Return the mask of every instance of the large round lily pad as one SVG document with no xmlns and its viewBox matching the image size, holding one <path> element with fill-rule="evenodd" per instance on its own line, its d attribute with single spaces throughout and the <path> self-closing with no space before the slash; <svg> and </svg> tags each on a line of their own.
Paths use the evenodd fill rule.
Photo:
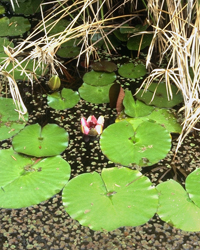
<svg viewBox="0 0 200 250">
<path fill-rule="evenodd" d="M 39 124 L 32 124 L 34 125 L 29 125 L 27 126 L 16 135 L 13 139 L 12 143 L 15 151 L 25 154 L 38 157 L 52 156 L 57 155 L 63 152 L 68 145 L 68 133 L 64 130 L 66 129 L 62 128 L 55 124 L 48 124 L 42 128 Z"/>
<path fill-rule="evenodd" d="M 28 114 L 24 115 L 24 121 L 21 116 L 20 118 L 19 115 L 19 114 L 16 110 L 15 112 L 16 107 L 13 101 L 13 99 L 0 97 L 0 140 L 4 140 L 11 137 L 21 130 L 26 124 L 26 122 L 28 119 Z"/>
<path fill-rule="evenodd" d="M 178 93 L 178 90 L 176 86 L 175 85 L 171 85 L 172 95 L 173 93 L 173 99 L 169 99 L 168 101 L 168 98 L 166 90 L 166 85 L 165 83 L 161 83 L 159 84 L 154 82 L 148 87 L 147 91 L 144 92 L 144 89 L 141 89 L 136 95 L 137 98 L 142 101 L 149 105 L 153 105 L 161 108 L 162 107 L 170 108 L 182 102 L 184 100 L 180 91 Z M 152 101 L 152 98 L 155 91 L 155 95 Z"/>
<path fill-rule="evenodd" d="M 100 146 L 103 153 L 112 161 L 119 164 L 126 166 L 136 165 L 141 166 L 149 166 L 154 164 L 165 157 L 169 151 L 171 147 L 171 138 L 169 132 L 165 128 L 158 124 L 154 122 L 146 121 L 142 123 L 134 130 L 133 126 L 129 122 L 125 121 L 121 121 L 111 125 L 104 130 L 101 136 L 100 141 Z"/>
<path fill-rule="evenodd" d="M 85 74 L 84 73 L 83 80 L 86 84 L 97 86 L 103 86 L 108 85 L 114 82 L 116 78 L 116 76 L 114 72 L 109 73 L 107 72 L 97 72 L 92 70 L 92 71 L 89 72 Z"/>
<path fill-rule="evenodd" d="M 56 92 L 52 94 L 47 96 L 47 102 L 49 106 L 55 109 L 60 110 L 68 109 L 73 107 L 77 104 L 80 99 L 78 92 L 74 91 L 73 90 L 64 88 L 61 92 Z"/>
<path fill-rule="evenodd" d="M 128 78 L 138 78 L 143 76 L 147 73 L 146 70 L 145 65 L 141 64 L 138 64 L 128 63 L 123 65 L 118 69 L 118 73 L 123 77 Z"/>
<path fill-rule="evenodd" d="M 87 226 L 94 230 L 105 230 L 110 231 L 122 226 L 137 226 L 145 223 L 155 214 L 157 207 L 157 192 L 148 178 L 142 175 L 139 171 L 126 168 L 115 168 L 103 169 L 101 176 L 97 172 L 81 174 L 68 182 L 63 190 L 62 199 L 67 212 L 74 219 L 78 220 L 82 225 Z"/>
<path fill-rule="evenodd" d="M 158 214 L 160 218 L 168 223 L 172 226 L 179 228 L 186 231 L 200 231 L 200 189 L 199 185 L 200 181 L 200 169 L 197 169 L 189 175 L 186 179 L 186 183 L 185 184 L 186 190 L 178 183 L 173 180 L 170 180 L 162 183 L 157 186 L 157 190 L 159 191 L 159 201 Z"/>
<path fill-rule="evenodd" d="M 93 103 L 99 104 L 100 103 L 108 103 L 109 101 L 109 92 L 110 88 L 112 85 L 112 83 L 108 85 L 104 86 L 92 86 L 85 83 L 83 83 L 81 87 L 80 87 L 78 91 L 79 91 L 81 98 L 82 98 L 87 101 Z"/>
<path fill-rule="evenodd" d="M 43 159 L 36 159 L 23 156 L 18 154 L 10 148 L 11 149 L 0 150 L 0 157 L 1 161 L 0 170 L 0 187 L 1 185 L 0 194 L 0 208 L 19 208 L 26 207 L 37 204 L 43 201 L 48 199 L 60 191 L 64 186 L 67 182 L 70 176 L 70 165 L 60 156 L 51 157 Z"/>
</svg>

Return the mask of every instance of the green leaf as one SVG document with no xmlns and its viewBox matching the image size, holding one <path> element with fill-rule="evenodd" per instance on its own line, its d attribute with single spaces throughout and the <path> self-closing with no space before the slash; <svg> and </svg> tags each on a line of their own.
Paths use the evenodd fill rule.
<svg viewBox="0 0 200 250">
<path fill-rule="evenodd" d="M 64 58 L 72 58 L 78 56 L 80 52 L 80 47 L 76 46 L 64 46 L 66 47 L 61 47 L 57 52 L 56 54 L 61 57 Z"/>
<path fill-rule="evenodd" d="M 146 74 L 146 70 L 145 65 L 141 64 L 134 65 L 133 63 L 128 63 L 123 65 L 118 69 L 118 73 L 123 77 L 128 78 L 138 78 L 144 76 Z"/>
<path fill-rule="evenodd" d="M 100 139 L 100 146 L 103 153 L 112 161 L 119 164 L 126 166 L 130 166 L 135 164 L 139 166 L 149 166 L 155 164 L 166 156 L 171 147 L 171 138 L 169 132 L 164 128 L 160 125 L 154 122 L 146 121 L 142 123 L 135 129 L 133 127 L 129 122 L 125 121 L 121 121 L 107 127 L 103 132 Z"/>
<path fill-rule="evenodd" d="M 141 50 L 145 48 L 150 45 L 153 37 L 154 36 L 150 34 L 146 34 L 142 37 L 141 35 L 130 37 L 127 43 L 127 48 L 130 50 L 136 50 L 136 51 L 140 48 Z M 142 39 L 142 44 L 141 42 Z"/>
<path fill-rule="evenodd" d="M 111 87 L 113 83 L 110 84 L 105 86 L 92 86 L 85 83 L 83 83 L 81 87 L 80 87 L 78 91 L 79 91 L 81 98 L 82 98 L 87 101 L 93 103 L 99 104 L 100 103 L 108 103 L 109 101 L 109 93 L 110 87 Z"/>
<path fill-rule="evenodd" d="M 108 85 L 114 82 L 116 78 L 116 76 L 114 72 L 110 73 L 104 72 L 98 72 L 91 70 L 93 71 L 87 72 L 89 73 L 84 74 L 83 79 L 83 81 L 87 84 L 95 86 L 103 86 Z"/>
<path fill-rule="evenodd" d="M 199 205 L 199 191 L 199 186 L 200 178 L 198 178 L 198 183 L 195 181 L 193 184 L 193 177 L 188 176 L 186 180 L 186 190 L 190 193 L 188 194 L 181 185 L 173 180 L 170 180 L 162 183 L 157 186 L 157 189 L 159 193 L 159 201 L 158 214 L 160 218 L 170 224 L 170 225 L 185 231 L 200 231 L 200 207 L 193 203 L 193 197 Z M 193 175 L 199 175 L 199 171 L 195 173 Z"/>
<path fill-rule="evenodd" d="M 143 101 L 148 105 L 153 105 L 161 108 L 162 107 L 170 108 L 178 104 L 183 101 L 182 95 L 180 91 L 178 93 L 178 90 L 176 86 L 172 85 L 171 86 L 173 97 L 173 99 L 168 100 L 168 98 L 166 90 L 166 84 L 164 83 L 160 83 L 160 84 L 153 82 L 149 87 L 145 93 L 143 88 L 136 94 L 136 96 L 139 100 Z M 151 101 L 154 94 L 155 91 L 155 95 L 152 102 Z"/>
<path fill-rule="evenodd" d="M 102 61 L 95 62 L 91 64 L 91 68 L 95 71 L 99 71 L 108 72 L 110 73 L 116 71 L 117 69 L 117 65 L 113 62 L 104 60 L 100 60 Z"/>
<path fill-rule="evenodd" d="M 28 114 L 24 115 L 24 121 L 23 119 L 19 117 L 19 113 L 16 110 L 15 112 L 16 107 L 14 104 L 13 99 L 0 97 L 0 140 L 4 140 L 11 137 L 17 133 L 25 126 L 28 119 Z"/>
<path fill-rule="evenodd" d="M 35 159 L 23 156 L 18 154 L 10 148 L 11 149 L 0 150 L 0 157 L 1 161 L 0 170 L 0 187 L 0 208 L 19 208 L 26 207 L 37 204 L 48 199 L 60 191 L 64 186 L 67 182 L 70 176 L 70 165 L 60 156 L 51 157 L 43 159 Z"/>
<path fill-rule="evenodd" d="M 0 19 L 0 27 L 1 33 L 0 31 L 0 36 L 17 36 L 21 35 L 30 29 L 31 25 L 27 18 L 21 17 L 13 17 L 9 19 L 8 17 L 3 17 L 1 18 Z"/>
<path fill-rule="evenodd" d="M 66 129 L 62 128 L 55 124 L 48 124 L 42 128 L 41 128 L 39 124 L 32 124 L 34 125 L 29 125 L 27 126 L 16 135 L 13 139 L 12 143 L 15 151 L 25 154 L 38 157 L 41 157 L 57 155 L 63 152 L 68 145 L 68 133 L 64 130 Z"/>
<path fill-rule="evenodd" d="M 141 117 L 149 115 L 154 109 L 154 107 L 150 106 L 147 105 L 137 100 L 138 101 L 135 101 L 131 92 L 132 91 L 130 91 L 126 89 L 125 92 L 125 96 L 123 100 L 123 104 L 125 109 L 124 111 L 128 116 L 133 117 Z"/>
<path fill-rule="evenodd" d="M 82 174 L 69 181 L 66 185 L 63 191 L 62 197 L 65 208 L 68 214 L 74 219 L 78 220 L 81 225 L 87 226 L 94 230 L 105 230 L 110 231 L 122 226 L 137 226 L 145 223 L 155 214 L 157 207 L 157 192 L 148 178 L 144 176 L 138 171 L 125 168 L 115 168 L 103 169 L 101 176 L 95 172 Z"/>
<path fill-rule="evenodd" d="M 15 7 L 15 11 L 13 11 L 17 14 L 19 14 L 28 15 L 26 16 L 32 15 L 36 13 L 40 12 L 40 8 L 41 0 L 25 0 L 27 1 L 20 2 L 18 6 L 16 1 L 13 1 L 13 3 Z"/>
<path fill-rule="evenodd" d="M 61 92 L 56 92 L 52 94 L 47 96 L 47 102 L 49 106 L 55 109 L 60 110 L 68 109 L 73 107 L 79 102 L 80 98 L 78 92 L 74 91 L 70 89 L 63 88 Z"/>
<path fill-rule="evenodd" d="M 3 52 L 4 54 L 1 55 L 1 57 L 6 55 L 5 54 L 4 51 L 4 47 L 10 46 L 9 47 L 13 48 L 14 46 L 13 42 L 9 41 L 9 39 L 4 37 L 0 37 L 0 53 Z"/>
</svg>

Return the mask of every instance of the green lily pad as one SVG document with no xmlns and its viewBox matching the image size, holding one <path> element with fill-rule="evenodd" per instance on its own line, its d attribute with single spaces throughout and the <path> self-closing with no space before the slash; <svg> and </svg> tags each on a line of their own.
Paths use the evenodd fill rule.
<svg viewBox="0 0 200 250">
<path fill-rule="evenodd" d="M 13 2 L 15 9 L 15 14 L 19 14 L 28 15 L 26 16 L 30 15 L 40 12 L 40 8 L 41 0 L 28 0 L 19 2 L 18 0 L 19 5 L 17 5 L 16 1 L 13 0 Z"/>
<path fill-rule="evenodd" d="M 138 125 L 145 121 L 152 120 L 153 120 L 160 124 L 171 133 L 180 133 L 182 129 L 181 125 L 177 122 L 177 120 L 171 110 L 155 108 L 153 106 L 149 106 L 140 101 L 139 100 L 135 101 L 130 90 L 125 90 L 125 96 L 123 101 L 124 109 L 125 114 L 133 118 L 126 117 L 125 118 L 123 114 L 118 116 L 117 121 L 116 119 L 117 122 L 121 120 L 126 120 L 132 124 L 134 128 L 135 129 L 136 129 Z"/>
<path fill-rule="evenodd" d="M 100 60 L 102 61 L 95 62 L 91 64 L 91 68 L 95 71 L 99 71 L 108 72 L 110 73 L 116 71 L 117 69 L 117 65 L 113 62 L 104 60 Z"/>
<path fill-rule="evenodd" d="M 59 36 L 61 32 L 62 32 L 67 28 L 71 21 L 64 19 L 60 19 L 59 21 L 55 19 L 51 18 L 51 19 L 45 22 L 45 28 L 48 34 L 49 33 L 50 35 L 54 35 Z M 41 27 L 41 29 L 44 29 L 44 27 Z"/>
<path fill-rule="evenodd" d="M 109 103 L 109 92 L 110 88 L 112 85 L 112 83 L 108 85 L 104 86 L 92 86 L 85 83 L 83 83 L 81 87 L 80 87 L 78 91 L 79 91 L 81 98 L 82 98 L 87 101 L 93 103 L 99 104 L 100 103 Z"/>
<path fill-rule="evenodd" d="M 14 46 L 13 42 L 9 41 L 9 39 L 4 37 L 0 37 L 0 53 L 3 52 L 4 52 L 4 47 L 10 46 L 9 47 L 13 48 Z M 3 54 L 2 55 L 3 57 Z"/>
<path fill-rule="evenodd" d="M 110 73 L 104 72 L 97 72 L 92 70 L 92 71 L 89 72 L 85 74 L 84 73 L 83 80 L 86 84 L 97 86 L 103 86 L 108 85 L 114 82 L 116 78 L 116 76 L 114 72 Z"/>
<path fill-rule="evenodd" d="M 177 92 L 178 90 L 176 86 L 172 85 L 171 86 L 173 97 L 173 99 L 168 100 L 168 98 L 166 90 L 166 84 L 164 83 L 160 83 L 159 85 L 156 83 L 152 83 L 147 90 L 147 92 L 144 92 L 144 89 L 141 89 L 136 95 L 137 98 L 142 101 L 149 105 L 153 105 L 161 108 L 162 107 L 170 108 L 182 102 L 183 100 L 183 98 L 181 92 Z M 154 94 L 155 91 L 155 95 L 153 101 L 151 101 Z"/>
<path fill-rule="evenodd" d="M 123 77 L 128 78 L 138 78 L 143 76 L 147 73 L 146 70 L 145 65 L 141 64 L 138 64 L 136 65 L 132 63 L 128 63 L 123 65 L 118 69 L 118 73 Z"/>
<path fill-rule="evenodd" d="M 145 48 L 150 45 L 152 40 L 153 36 L 152 34 L 146 34 L 142 37 L 141 35 L 137 36 L 130 37 L 127 43 L 127 48 L 130 50 L 136 50 L 136 51 L 140 48 L 141 50 Z M 142 38 L 142 42 L 141 44 L 141 40 Z"/>
<path fill-rule="evenodd" d="M 140 101 L 135 101 L 131 92 L 132 91 L 130 91 L 126 89 L 125 92 L 125 96 L 123 101 L 124 109 L 125 107 L 124 111 L 128 116 L 133 117 L 141 117 L 149 115 L 154 109 L 154 107 L 150 106 L 147 105 Z"/>
<path fill-rule="evenodd" d="M 74 219 L 78 220 L 81 225 L 87 226 L 94 230 L 105 230 L 110 231 L 122 226 L 137 226 L 145 223 L 155 214 L 157 207 L 157 199 L 158 195 L 156 190 L 148 178 L 142 175 L 139 171 L 126 168 L 115 168 L 103 169 L 101 176 L 96 172 L 81 174 L 68 182 L 64 188 L 62 196 L 64 206 L 68 214 Z"/>
<path fill-rule="evenodd" d="M 68 180 L 70 176 L 70 165 L 60 156 L 51 157 L 43 159 L 35 159 L 23 156 L 18 154 L 10 148 L 11 149 L 0 150 L 1 165 L 0 166 L 0 187 L 1 185 L 0 194 L 0 208 L 12 208 L 16 209 L 19 208 L 26 207 L 37 204 L 48 199 L 60 191 L 64 187 Z"/>
<path fill-rule="evenodd" d="M 0 15 L 4 14 L 5 13 L 5 9 L 1 4 L 0 6 Z"/>
<path fill-rule="evenodd" d="M 156 163 L 165 157 L 169 151 L 171 147 L 171 138 L 169 132 L 164 128 L 160 125 L 154 122 L 149 121 L 145 121 L 142 123 L 135 129 L 133 127 L 129 122 L 125 121 L 121 121 L 107 127 L 103 132 L 100 139 L 100 146 L 103 153 L 105 155 L 112 161 L 118 164 L 126 166 L 137 165 L 142 167 L 146 166 L 150 166 Z"/>
<path fill-rule="evenodd" d="M 55 124 L 48 124 L 42 128 L 41 128 L 39 124 L 32 124 L 34 125 L 29 125 L 27 126 L 16 135 L 13 139 L 12 143 L 15 151 L 28 155 L 39 157 L 52 156 L 57 155 L 63 152 L 68 145 L 68 133 L 64 130 L 66 129 L 62 128 Z"/>
<path fill-rule="evenodd" d="M 158 214 L 160 218 L 170 224 L 170 225 L 185 231 L 200 231 L 200 191 L 199 187 L 200 177 L 200 169 L 197 169 L 189 175 L 186 179 L 185 187 L 186 185 L 186 190 L 178 183 L 173 180 L 170 180 L 162 183 L 157 186 L 157 189 L 159 193 L 159 201 Z"/>
<path fill-rule="evenodd" d="M 0 27 L 1 33 L 0 31 L 0 36 L 18 36 L 23 34 L 30 29 L 31 25 L 28 19 L 27 19 L 23 17 L 13 17 L 9 19 L 8 17 L 4 17 L 0 18 Z"/>
<path fill-rule="evenodd" d="M 74 46 L 65 46 L 67 47 L 62 47 L 58 50 L 56 54 L 61 57 L 64 58 L 72 58 L 78 56 L 80 52 L 80 47 Z"/>
<path fill-rule="evenodd" d="M 16 107 L 14 103 L 12 98 L 6 98 L 0 97 L 0 140 L 4 140 L 11 137 L 17 133 L 25 126 L 28 119 L 28 114 L 24 115 L 24 121 L 20 116 L 19 118 L 19 114 L 16 110 L 15 112 Z"/>
<path fill-rule="evenodd" d="M 73 107 L 79 102 L 80 98 L 78 92 L 71 90 L 72 89 L 63 88 L 61 92 L 56 92 L 52 94 L 47 96 L 47 102 L 49 106 L 55 109 L 60 110 L 68 109 Z"/>
</svg>

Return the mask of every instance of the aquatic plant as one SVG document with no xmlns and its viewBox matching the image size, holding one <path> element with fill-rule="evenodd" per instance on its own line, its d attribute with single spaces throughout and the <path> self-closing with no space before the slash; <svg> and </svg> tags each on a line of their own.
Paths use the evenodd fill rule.
<svg viewBox="0 0 200 250">
<path fill-rule="evenodd" d="M 96 118 L 94 115 L 87 117 L 87 121 L 83 116 L 81 119 L 81 129 L 82 133 L 86 135 L 93 136 L 100 135 L 102 133 L 104 124 L 104 118 L 105 117 L 101 116 L 97 119 Z"/>
</svg>

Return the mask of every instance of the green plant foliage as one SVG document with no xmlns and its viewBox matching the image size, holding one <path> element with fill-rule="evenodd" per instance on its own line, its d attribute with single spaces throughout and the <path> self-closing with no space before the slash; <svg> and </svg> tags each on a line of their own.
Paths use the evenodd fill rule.
<svg viewBox="0 0 200 250">
<path fill-rule="evenodd" d="M 74 219 L 78 220 L 82 225 L 87 226 L 94 230 L 105 230 L 110 231 L 122 226 L 136 226 L 144 224 L 153 216 L 157 209 L 158 195 L 156 190 L 148 178 L 142 175 L 139 171 L 126 168 L 121 168 L 113 167 L 115 168 L 103 169 L 101 176 L 97 172 L 81 174 L 68 182 L 63 191 L 62 197 L 65 208 L 68 214 Z"/>
<path fill-rule="evenodd" d="M 55 109 L 60 110 L 68 109 L 74 107 L 79 101 L 80 100 L 79 93 L 70 89 L 64 88 L 63 88 L 61 92 L 56 92 L 52 94 L 47 96 L 47 102 L 49 106 Z"/>
<path fill-rule="evenodd" d="M 13 99 L 0 97 L 0 140 L 4 140 L 11 137 L 21 130 L 26 124 L 26 123 L 28 119 L 28 114 L 24 115 L 24 121 L 23 119 L 19 117 L 19 113 L 16 110 L 15 112 L 16 107 L 13 101 Z"/>
<path fill-rule="evenodd" d="M 56 54 L 61 57 L 64 58 L 72 58 L 78 56 L 80 52 L 80 47 L 74 46 L 65 46 L 67 47 L 62 47 L 58 50 Z"/>
<path fill-rule="evenodd" d="M 132 91 L 130 91 L 126 89 L 125 92 L 125 96 L 123 100 L 123 104 L 125 109 L 124 110 L 124 111 L 128 116 L 133 117 L 141 117 L 149 115 L 154 109 L 154 107 L 150 106 L 147 105 L 142 102 L 138 101 L 139 100 L 135 101 L 131 92 Z"/>
<path fill-rule="evenodd" d="M 130 50 L 135 50 L 137 51 L 140 47 L 140 51 L 141 50 L 145 48 L 151 44 L 152 38 L 153 36 L 150 34 L 146 34 L 142 36 L 141 35 L 137 36 L 130 37 L 127 43 L 127 48 Z M 141 42 L 142 39 L 142 44 Z"/>
<path fill-rule="evenodd" d="M 52 156 L 57 155 L 63 152 L 68 145 L 68 133 L 64 130 L 66 129 L 62 128 L 55 124 L 48 124 L 42 128 L 41 128 L 39 124 L 32 124 L 34 125 L 29 125 L 27 126 L 16 135 L 13 139 L 12 143 L 15 151 L 28 155 L 39 157 Z"/>
<path fill-rule="evenodd" d="M 56 35 L 55 37 L 59 36 L 60 34 L 61 33 L 67 28 L 71 21 L 64 19 L 63 18 L 58 21 L 58 20 L 51 18 L 49 21 L 45 22 L 45 28 L 48 34 L 48 31 L 50 35 Z M 44 27 L 41 27 L 41 29 L 44 29 Z"/>
<path fill-rule="evenodd" d="M 145 93 L 143 88 L 137 93 L 136 97 L 140 100 L 144 101 L 145 103 L 149 105 L 153 105 L 161 108 L 162 107 L 170 108 L 182 102 L 184 100 L 180 91 L 178 93 L 178 90 L 176 86 L 172 85 L 171 86 L 173 97 L 173 99 L 168 100 L 168 98 L 166 90 L 166 84 L 164 83 L 160 83 L 158 86 L 158 83 L 152 83 L 148 88 L 148 89 Z M 154 95 L 153 101 L 151 101 L 154 94 L 155 91 L 155 97 Z"/>
<path fill-rule="evenodd" d="M 82 98 L 87 101 L 93 103 L 97 104 L 102 103 L 109 103 L 109 93 L 110 87 L 111 87 L 113 83 L 110 84 L 105 86 L 92 86 L 85 83 L 83 83 L 81 87 L 80 87 L 78 91 L 79 91 L 81 98 Z"/>
<path fill-rule="evenodd" d="M 146 74 L 146 70 L 145 65 L 141 64 L 134 65 L 136 64 L 133 63 L 128 63 L 123 65 L 118 69 L 118 73 L 123 77 L 128 78 L 138 78 L 144 76 Z"/>
<path fill-rule="evenodd" d="M 37 204 L 43 201 L 48 199 L 60 191 L 64 186 L 67 182 L 70 176 L 70 165 L 60 156 L 51 157 L 43 159 L 35 159 L 23 156 L 18 154 L 10 148 L 11 149 L 0 150 L 0 157 L 1 161 L 0 170 L 0 187 L 1 185 L 0 194 L 0 208 L 19 208 L 26 207 Z"/>
<path fill-rule="evenodd" d="M 13 3 L 15 8 L 14 12 L 17 14 L 30 15 L 40 12 L 40 8 L 41 0 L 26 0 L 20 1 L 18 0 L 19 5 L 17 5 L 16 1 L 13 0 Z"/>
<path fill-rule="evenodd" d="M 5 56 L 4 49 L 4 47 L 10 46 L 9 47 L 13 48 L 14 46 L 13 42 L 9 41 L 9 39 L 4 37 L 0 37 L 0 53 L 3 52 Z"/>
<path fill-rule="evenodd" d="M 30 29 L 31 25 L 28 19 L 27 19 L 23 17 L 13 17 L 9 19 L 8 17 L 4 17 L 0 18 L 0 27 L 1 33 L 0 31 L 0 36 L 17 36 L 21 35 Z"/>
<path fill-rule="evenodd" d="M 138 100 L 135 101 L 130 90 L 125 90 L 125 96 L 123 101 L 124 109 L 125 114 L 134 118 L 125 117 L 121 117 L 124 115 L 119 115 L 116 121 L 125 120 L 126 120 L 132 124 L 135 130 L 138 126 L 138 125 L 145 121 L 153 120 L 160 124 L 171 133 L 180 133 L 182 129 L 181 125 L 177 122 L 177 120 L 173 114 L 172 111 L 165 109 L 154 108 L 153 106 L 149 106 Z"/>
<path fill-rule="evenodd" d="M 157 189 L 159 193 L 159 201 L 158 214 L 160 218 L 168 223 L 172 226 L 179 228 L 186 231 L 200 231 L 200 190 L 199 186 L 200 178 L 200 169 L 197 169 L 191 173 L 186 179 L 185 186 L 186 190 L 178 183 L 173 180 L 170 180 L 162 183 L 157 186 Z"/>
<path fill-rule="evenodd" d="M 91 68 L 95 71 L 99 71 L 108 72 L 110 73 L 116 71 L 117 69 L 117 65 L 113 62 L 104 60 L 100 60 L 102 61 L 95 62 L 91 64 Z"/>
<path fill-rule="evenodd" d="M 146 166 L 150 166 L 156 163 L 165 157 L 169 151 L 171 147 L 171 138 L 169 132 L 165 128 L 158 124 L 154 122 L 149 121 L 145 121 L 142 123 L 135 129 L 133 127 L 129 122 L 125 121 L 121 121 L 107 127 L 103 132 L 100 139 L 100 146 L 103 153 L 105 155 L 112 161 L 119 164 L 126 166 L 137 165 L 142 167 Z"/>
<path fill-rule="evenodd" d="M 87 84 L 95 86 L 103 86 L 108 85 L 114 82 L 116 78 L 116 76 L 114 72 L 110 73 L 104 72 L 98 72 L 91 70 L 93 71 L 87 72 L 89 73 L 84 74 L 83 79 L 83 81 Z"/>
<path fill-rule="evenodd" d="M 5 9 L 1 4 L 0 6 L 0 15 L 4 14 L 5 13 Z"/>
</svg>

